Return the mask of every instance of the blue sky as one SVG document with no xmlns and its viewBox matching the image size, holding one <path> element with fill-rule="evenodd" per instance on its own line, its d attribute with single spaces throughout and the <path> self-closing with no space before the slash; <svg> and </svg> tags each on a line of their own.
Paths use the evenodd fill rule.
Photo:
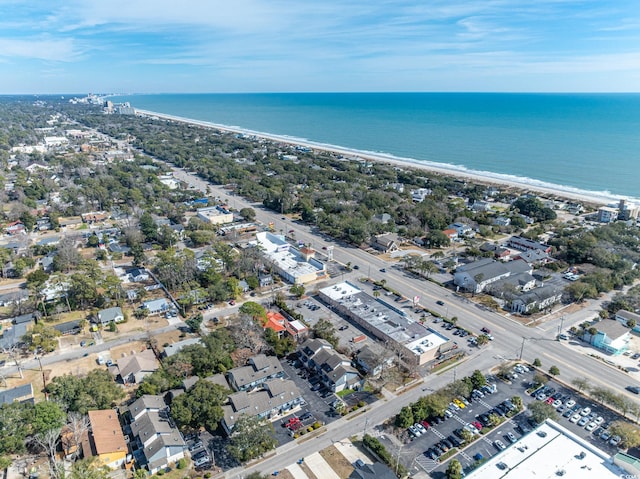
<svg viewBox="0 0 640 479">
<path fill-rule="evenodd" d="M 0 93 L 139 92 L 273 92 L 298 91 L 586 91 L 619 92 L 640 91 L 640 2 L 636 0 L 347 0 L 23 0 L 0 0 Z"/>
</svg>

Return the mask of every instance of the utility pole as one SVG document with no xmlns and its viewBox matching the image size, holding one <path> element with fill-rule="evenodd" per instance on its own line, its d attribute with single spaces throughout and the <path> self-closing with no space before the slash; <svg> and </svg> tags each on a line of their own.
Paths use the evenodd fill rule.
<svg viewBox="0 0 640 479">
<path fill-rule="evenodd" d="M 522 343 L 519 356 L 519 360 L 522 360 L 524 347 L 525 345 L 525 341 L 529 338 L 523 337 L 522 339 Z"/>
<path fill-rule="evenodd" d="M 565 319 L 565 317 L 563 314 L 560 319 L 561 319 L 558 330 L 558 336 L 557 340 L 560 341 L 560 337 L 559 337 L 562 332 L 563 328 L 563 324 Z"/>
</svg>

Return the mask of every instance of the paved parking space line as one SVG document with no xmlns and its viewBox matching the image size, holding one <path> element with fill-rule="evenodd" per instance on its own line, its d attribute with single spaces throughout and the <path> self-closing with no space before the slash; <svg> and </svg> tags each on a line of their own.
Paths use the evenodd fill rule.
<svg viewBox="0 0 640 479">
<path fill-rule="evenodd" d="M 418 457 L 417 457 L 415 461 L 421 467 L 428 473 L 429 473 L 435 469 L 439 466 L 439 463 L 433 460 L 422 455 Z"/>
<path fill-rule="evenodd" d="M 286 468 L 291 474 L 294 478 L 295 479 L 309 479 L 305 472 L 302 469 L 297 463 L 294 463 Z"/>
<path fill-rule="evenodd" d="M 435 428 L 431 428 L 431 430 L 438 438 L 443 439 L 446 437 L 436 429 Z"/>
<path fill-rule="evenodd" d="M 317 452 L 305 457 L 305 462 L 317 477 L 324 479 L 340 479 L 340 478 L 331 467 L 320 454 Z"/>
</svg>

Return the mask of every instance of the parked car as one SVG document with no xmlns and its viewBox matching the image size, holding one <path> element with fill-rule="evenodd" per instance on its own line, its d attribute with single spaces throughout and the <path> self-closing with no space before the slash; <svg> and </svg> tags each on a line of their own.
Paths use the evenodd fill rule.
<svg viewBox="0 0 640 479">
<path fill-rule="evenodd" d="M 517 442 L 517 440 L 515 436 L 512 432 L 508 432 L 507 431 L 506 436 L 509 442 L 513 443 Z"/>
<path fill-rule="evenodd" d="M 505 449 L 506 449 L 506 445 L 500 440 L 496 440 L 495 442 L 494 440 L 494 445 L 497 449 L 501 451 Z"/>
</svg>

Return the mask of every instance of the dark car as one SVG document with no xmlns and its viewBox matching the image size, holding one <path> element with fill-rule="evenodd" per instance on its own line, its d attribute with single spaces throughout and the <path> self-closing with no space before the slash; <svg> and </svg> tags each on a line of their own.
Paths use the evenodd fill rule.
<svg viewBox="0 0 640 479">
<path fill-rule="evenodd" d="M 640 387 L 636 386 L 627 386 L 626 389 L 627 390 L 635 394 L 640 394 Z"/>
<path fill-rule="evenodd" d="M 343 325 L 345 326 L 341 326 L 339 329 L 339 331 L 343 331 L 349 328 L 349 326 L 348 325 Z"/>
<path fill-rule="evenodd" d="M 385 273 L 386 273 L 386 269 L 385 268 L 381 268 L 380 271 L 380 272 Z"/>
<path fill-rule="evenodd" d="M 458 447 L 461 445 L 462 445 L 462 440 L 461 440 L 457 437 L 455 435 L 451 435 L 446 438 L 455 446 Z"/>
<path fill-rule="evenodd" d="M 358 265 L 354 265 L 353 268 L 353 269 L 358 270 L 359 270 L 359 266 Z"/>
<path fill-rule="evenodd" d="M 317 391 L 322 387 L 320 383 L 319 382 L 317 383 L 311 387 L 311 391 Z"/>
<path fill-rule="evenodd" d="M 443 302 L 445 301 L 439 300 L 435 302 L 437 303 L 435 304 L 441 305 L 439 306 L 444 306 L 445 303 Z"/>
</svg>

